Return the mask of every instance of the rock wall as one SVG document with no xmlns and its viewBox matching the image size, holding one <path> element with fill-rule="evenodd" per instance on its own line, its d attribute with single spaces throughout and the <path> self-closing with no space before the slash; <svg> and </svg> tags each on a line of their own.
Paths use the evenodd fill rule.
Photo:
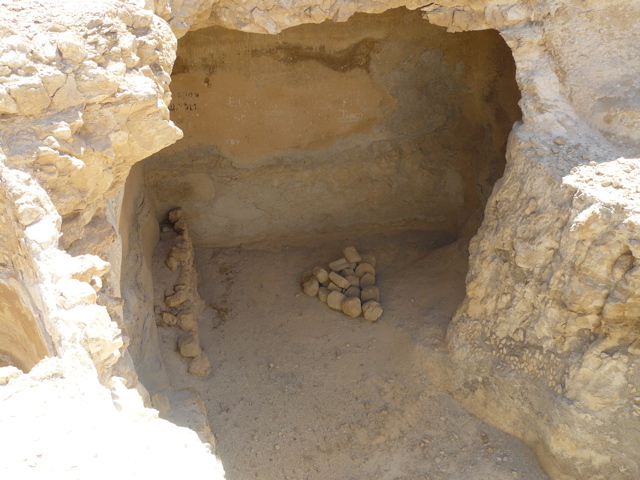
<svg viewBox="0 0 640 480">
<path fill-rule="evenodd" d="M 320 234 L 349 230 L 355 234 L 411 228 L 444 231 L 454 235 L 472 212 L 484 205 L 495 180 L 502 174 L 507 135 L 515 121 L 520 118 L 513 60 L 503 40 L 493 31 L 451 34 L 424 21 L 419 13 L 400 8 L 380 15 L 356 15 L 345 24 L 306 25 L 287 30 L 276 37 L 236 32 L 214 27 L 186 34 L 180 41 L 172 79 L 172 120 L 184 130 L 185 138 L 145 161 L 147 183 L 153 196 L 157 218 L 162 219 L 172 207 L 183 206 L 196 245 L 215 246 L 262 242 L 300 242 Z"/>
</svg>

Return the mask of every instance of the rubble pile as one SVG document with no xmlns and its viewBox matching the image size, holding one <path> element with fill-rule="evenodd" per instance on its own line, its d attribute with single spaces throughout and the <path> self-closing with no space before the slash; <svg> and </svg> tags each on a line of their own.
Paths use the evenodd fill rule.
<svg viewBox="0 0 640 480">
<path fill-rule="evenodd" d="M 360 255 L 352 245 L 344 249 L 342 257 L 328 264 L 328 268 L 316 267 L 311 271 L 304 274 L 301 281 L 302 289 L 307 296 L 317 297 L 330 308 L 342 312 L 352 318 L 356 318 L 362 315 L 365 320 L 374 322 L 379 319 L 383 312 L 380 302 L 380 291 L 376 285 L 375 256 L 366 254 Z"/>
<path fill-rule="evenodd" d="M 163 326 L 177 326 L 185 332 L 178 338 L 177 349 L 184 358 L 190 360 L 188 372 L 199 377 L 205 377 L 209 375 L 211 369 L 209 359 L 200 346 L 197 317 L 199 302 L 197 298 L 197 274 L 193 263 L 194 257 L 193 247 L 185 219 L 181 208 L 176 208 L 168 213 L 168 224 L 163 227 L 163 234 L 174 233 L 173 242 L 164 265 L 171 271 L 178 274 L 173 287 L 165 290 L 164 295 L 164 307 L 158 308 L 159 324 Z"/>
</svg>

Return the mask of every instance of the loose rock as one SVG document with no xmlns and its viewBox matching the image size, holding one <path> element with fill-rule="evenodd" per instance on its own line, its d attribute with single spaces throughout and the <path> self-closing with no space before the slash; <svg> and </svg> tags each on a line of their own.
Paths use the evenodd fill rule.
<svg viewBox="0 0 640 480">
<path fill-rule="evenodd" d="M 366 288 L 374 285 L 375 283 L 375 276 L 370 273 L 365 273 L 360 280 L 360 285 L 362 288 Z"/>
<path fill-rule="evenodd" d="M 180 328 L 185 331 L 197 331 L 197 322 L 194 314 L 188 313 L 190 314 L 182 314 L 177 316 L 177 323 Z"/>
<path fill-rule="evenodd" d="M 330 282 L 327 288 L 331 291 L 342 291 L 342 289 L 334 283 L 332 282 Z"/>
<path fill-rule="evenodd" d="M 304 292 L 307 296 L 313 297 L 317 296 L 319 289 L 319 284 L 317 278 L 309 278 L 302 283 L 302 287 Z"/>
<path fill-rule="evenodd" d="M 329 307 L 335 310 L 342 310 L 342 305 L 346 298 L 346 296 L 340 292 L 336 291 L 332 291 L 327 298 L 327 303 Z"/>
<path fill-rule="evenodd" d="M 378 320 L 383 313 L 383 310 L 381 305 L 376 301 L 371 300 L 365 303 L 362 307 L 362 312 L 365 319 L 372 322 Z"/>
<path fill-rule="evenodd" d="M 361 257 L 355 248 L 355 247 L 351 246 L 350 247 L 346 247 L 343 252 L 344 253 L 344 257 L 348 263 L 356 263 L 361 261 L 362 259 Z"/>
<path fill-rule="evenodd" d="M 202 353 L 195 358 L 195 359 L 191 361 L 188 368 L 188 372 L 193 375 L 199 377 L 206 377 L 210 374 L 211 368 L 209 359 L 205 353 Z"/>
<path fill-rule="evenodd" d="M 378 302 L 380 301 L 380 293 L 378 287 L 374 286 L 370 286 L 362 289 L 361 298 L 362 302 L 365 303 L 371 300 Z"/>
<path fill-rule="evenodd" d="M 347 281 L 349 281 L 351 285 L 352 286 L 359 287 L 360 285 L 360 279 L 355 275 L 350 275 L 345 277 Z"/>
<path fill-rule="evenodd" d="M 369 273 L 375 276 L 375 269 L 371 264 L 367 263 L 360 263 L 357 267 L 355 271 L 355 272 L 358 277 L 362 277 L 367 273 Z"/>
<path fill-rule="evenodd" d="M 319 267 L 315 267 L 313 270 L 313 275 L 318 282 L 318 283 L 322 284 L 326 283 L 329 279 L 329 275 L 327 271 L 323 268 Z"/>
<path fill-rule="evenodd" d="M 175 257 L 171 256 L 167 258 L 166 262 L 166 266 L 172 271 L 174 271 L 179 267 L 180 263 Z"/>
<path fill-rule="evenodd" d="M 172 210 L 171 210 L 168 215 L 169 221 L 173 224 L 175 224 L 178 220 L 182 219 L 183 213 L 183 212 L 182 208 L 176 208 Z"/>
<path fill-rule="evenodd" d="M 201 353 L 201 348 L 199 344 L 199 340 L 197 335 L 193 332 L 183 335 L 178 338 L 178 347 L 180 352 L 182 356 L 190 358 L 193 357 L 193 358 L 198 357 Z"/>
<path fill-rule="evenodd" d="M 356 297 L 360 298 L 361 291 L 359 287 L 355 286 L 353 286 L 349 288 L 344 292 L 345 296 L 350 297 Z"/>
<path fill-rule="evenodd" d="M 181 290 L 165 298 L 165 304 L 169 307 L 176 307 L 186 301 L 188 297 L 188 290 Z"/>
<path fill-rule="evenodd" d="M 326 287 L 320 287 L 318 291 L 318 298 L 324 303 L 328 302 L 327 301 L 327 298 L 330 292 L 330 290 Z"/>
<path fill-rule="evenodd" d="M 360 298 L 356 297 L 350 297 L 345 300 L 342 304 L 342 311 L 347 315 L 353 318 L 358 317 L 362 312 L 362 307 Z"/>
<path fill-rule="evenodd" d="M 176 325 L 177 321 L 177 317 L 168 312 L 163 312 L 162 315 L 162 321 L 165 325 L 170 326 Z"/>
<path fill-rule="evenodd" d="M 330 280 L 336 284 L 338 286 L 343 289 L 348 289 L 351 285 L 351 284 L 348 280 L 337 273 L 332 271 L 329 275 Z"/>
<path fill-rule="evenodd" d="M 349 263 L 345 258 L 341 258 L 333 262 L 329 263 L 329 267 L 332 271 L 337 272 L 349 267 Z"/>
</svg>

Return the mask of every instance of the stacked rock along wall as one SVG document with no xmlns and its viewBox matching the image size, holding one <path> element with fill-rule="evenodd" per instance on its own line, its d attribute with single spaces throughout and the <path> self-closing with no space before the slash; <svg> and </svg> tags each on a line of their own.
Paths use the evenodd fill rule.
<svg viewBox="0 0 640 480">
<path fill-rule="evenodd" d="M 244 33 L 211 26 L 182 36 L 172 76 L 172 118 L 186 133 L 182 140 L 145 161 L 147 184 L 160 220 L 172 207 L 183 206 L 196 246 L 216 246 L 271 242 L 303 242 L 318 235 L 348 230 L 355 234 L 411 228 L 447 232 L 454 235 L 472 212 L 484 205 L 494 183 L 503 173 L 507 134 L 520 116 L 514 66 L 508 47 L 494 30 L 453 35 L 424 21 L 420 13 L 401 8 L 378 15 L 356 15 L 345 24 L 304 25 L 286 30 L 276 36 Z"/>
</svg>

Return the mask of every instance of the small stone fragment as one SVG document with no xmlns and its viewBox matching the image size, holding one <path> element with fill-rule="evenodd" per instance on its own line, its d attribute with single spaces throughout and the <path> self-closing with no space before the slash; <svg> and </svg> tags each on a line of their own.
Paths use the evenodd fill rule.
<svg viewBox="0 0 640 480">
<path fill-rule="evenodd" d="M 341 271 L 341 275 L 345 276 L 345 278 L 352 275 L 355 276 L 355 270 L 351 268 L 347 268 Z"/>
<path fill-rule="evenodd" d="M 332 291 L 327 298 L 327 305 L 331 308 L 335 310 L 342 310 L 342 304 L 347 297 L 338 291 Z"/>
<path fill-rule="evenodd" d="M 318 291 L 318 298 L 324 303 L 328 302 L 327 301 L 327 298 L 330 292 L 330 290 L 326 287 L 320 287 Z"/>
<path fill-rule="evenodd" d="M 166 262 L 166 266 L 172 271 L 174 271 L 179 267 L 180 263 L 175 257 L 171 256 L 167 258 Z"/>
<path fill-rule="evenodd" d="M 359 287 L 355 286 L 351 286 L 351 287 L 347 289 L 344 293 L 347 297 L 360 297 L 361 292 Z"/>
<path fill-rule="evenodd" d="M 380 301 L 380 293 L 378 287 L 374 286 L 370 286 L 362 289 L 361 298 L 362 302 L 365 303 L 371 300 L 378 302 Z"/>
<path fill-rule="evenodd" d="M 342 291 L 342 289 L 334 283 L 332 282 L 330 282 L 327 288 L 331 291 Z"/>
<path fill-rule="evenodd" d="M 171 249 L 169 253 L 169 257 L 172 257 L 179 261 L 186 261 L 189 257 L 189 251 L 188 246 L 184 243 L 180 242 L 175 244 Z"/>
<path fill-rule="evenodd" d="M 369 273 L 375 276 L 375 269 L 371 264 L 362 262 L 358 265 L 355 271 L 356 275 L 361 278 L 362 277 L 367 273 Z"/>
<path fill-rule="evenodd" d="M 346 280 L 350 282 L 351 286 L 359 287 L 360 285 L 360 279 L 355 275 L 348 275 L 350 276 L 345 276 Z"/>
<path fill-rule="evenodd" d="M 374 322 L 383 314 L 383 309 L 379 303 L 375 301 L 371 300 L 363 304 L 362 309 L 363 315 L 366 320 Z"/>
<path fill-rule="evenodd" d="M 187 230 L 187 226 L 186 221 L 182 218 L 175 222 L 173 227 L 174 229 L 177 233 L 182 233 L 186 231 Z"/>
<path fill-rule="evenodd" d="M 168 215 L 169 220 L 171 223 L 175 223 L 182 218 L 183 214 L 182 208 L 176 208 L 172 210 L 171 210 Z"/>
<path fill-rule="evenodd" d="M 361 261 L 362 259 L 358 252 L 357 251 L 354 246 L 350 246 L 345 248 L 343 252 L 344 253 L 344 257 L 348 263 L 356 263 Z"/>
<path fill-rule="evenodd" d="M 370 254 L 362 254 L 361 257 L 362 258 L 361 262 L 370 264 L 371 266 L 375 268 L 376 266 L 376 258 L 374 255 Z"/>
<path fill-rule="evenodd" d="M 178 338 L 178 347 L 180 352 L 182 356 L 190 358 L 193 357 L 193 358 L 198 357 L 201 353 L 198 336 L 193 332 L 183 335 Z"/>
<path fill-rule="evenodd" d="M 162 321 L 165 325 L 172 326 L 176 325 L 177 321 L 177 317 L 168 312 L 163 312 L 162 315 Z"/>
<path fill-rule="evenodd" d="M 336 284 L 338 286 L 343 289 L 348 289 L 351 285 L 351 283 L 345 278 L 340 275 L 334 271 L 329 274 L 329 276 L 330 280 Z"/>
<path fill-rule="evenodd" d="M 342 304 L 342 311 L 347 315 L 353 318 L 358 317 L 362 312 L 362 307 L 360 298 L 356 297 L 350 297 L 345 300 Z"/>
<path fill-rule="evenodd" d="M 186 301 L 188 297 L 188 290 L 181 290 L 165 298 L 165 304 L 169 307 L 176 307 Z"/>
<path fill-rule="evenodd" d="M 327 271 L 323 268 L 319 267 L 315 267 L 313 270 L 313 275 L 318 282 L 318 283 L 322 284 L 326 283 L 329 279 L 329 275 Z"/>
<path fill-rule="evenodd" d="M 195 317 L 192 313 L 187 314 L 182 314 L 177 316 L 177 323 L 180 328 L 185 331 L 193 331 L 197 330 L 197 323 Z"/>
<path fill-rule="evenodd" d="M 319 284 L 317 280 L 313 278 L 309 278 L 302 283 L 302 287 L 304 292 L 307 296 L 313 297 L 317 296 L 319 288 Z"/>
<path fill-rule="evenodd" d="M 191 361 L 188 368 L 188 372 L 193 375 L 199 377 L 206 377 L 210 374 L 211 368 L 209 359 L 205 353 L 201 353 L 201 354 Z"/>
<path fill-rule="evenodd" d="M 349 262 L 344 258 L 341 258 L 333 262 L 329 263 L 329 267 L 332 271 L 337 272 L 343 270 L 349 266 Z"/>
<path fill-rule="evenodd" d="M 369 273 L 364 274 L 360 279 L 360 284 L 361 288 L 366 288 L 375 285 L 375 276 L 370 273 Z"/>
</svg>

